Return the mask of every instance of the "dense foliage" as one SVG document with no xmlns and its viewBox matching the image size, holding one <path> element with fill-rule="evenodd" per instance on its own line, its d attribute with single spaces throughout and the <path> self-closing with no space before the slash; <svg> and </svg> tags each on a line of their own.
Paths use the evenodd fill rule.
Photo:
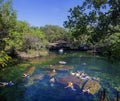
<svg viewBox="0 0 120 101">
<path fill-rule="evenodd" d="M 39 28 L 39 27 L 30 26 L 26 21 L 19 21 L 17 20 L 17 16 L 16 12 L 13 8 L 12 4 L 12 0 L 0 0 L 0 50 L 2 51 L 6 51 L 10 56 L 14 56 L 17 54 L 15 53 L 20 51 L 25 52 L 30 52 L 30 51 L 34 53 L 39 53 L 38 51 L 44 50 L 45 49 L 49 42 L 54 42 L 60 40 L 67 40 L 68 36 L 66 33 L 67 33 L 65 29 L 58 26 L 47 25 L 43 27 Z M 5 53 L 0 53 L 2 54 L 0 58 L 0 65 L 2 65 L 6 64 L 6 57 Z M 3 55 L 5 55 L 4 59 L 3 56 Z M 7 60 L 9 60 L 8 58 Z"/>
<path fill-rule="evenodd" d="M 34 50 L 35 49 L 39 47 L 39 49 L 43 46 L 45 46 L 45 36 L 44 34 L 39 28 L 35 27 L 31 27 L 27 22 L 23 21 L 19 21 L 15 18 L 18 18 L 16 17 L 16 13 L 12 6 L 12 1 L 10 0 L 5 0 L 7 1 L 1 0 L 0 3 L 0 39 L 1 43 L 0 46 L 2 50 L 6 50 L 13 49 L 16 51 L 20 50 L 24 50 L 25 48 L 25 50 L 30 49 L 29 47 L 31 47 L 31 50 L 34 46 Z M 39 44 L 40 46 L 37 45 Z"/>
<path fill-rule="evenodd" d="M 5 2 L 4 0 L 0 0 L 0 41 L 1 45 L 0 43 L 0 49 L 4 49 L 5 45 L 5 43 L 3 39 L 7 37 L 8 37 L 9 33 L 10 31 L 11 33 L 11 29 L 14 29 L 14 26 L 16 22 L 16 13 L 14 9 L 12 8 L 12 4 L 11 0 L 9 0 Z"/>
<path fill-rule="evenodd" d="M 46 39 L 45 38 L 45 34 L 39 29 L 41 28 L 34 27 L 30 27 L 29 33 L 25 34 L 25 41 L 23 47 L 24 52 L 26 50 L 31 50 L 29 49 L 36 50 L 40 50 L 44 48 L 46 48 L 47 43 L 48 43 Z"/>
<path fill-rule="evenodd" d="M 4 51 L 1 51 L 0 54 L 0 69 L 3 67 L 7 66 L 8 61 L 12 58 L 11 57 L 7 55 Z"/>
<path fill-rule="evenodd" d="M 85 42 L 81 42 L 86 40 L 86 43 L 87 44 L 91 44 L 92 46 L 101 47 L 101 49 L 102 53 L 106 53 L 112 56 L 120 58 L 120 45 L 119 47 L 120 40 L 120 5 L 120 1 L 118 0 L 85 0 L 82 5 L 79 5 L 69 10 L 70 14 L 68 17 L 68 20 L 64 22 L 64 26 L 69 29 L 69 31 L 74 39 L 75 39 L 80 43 L 85 43 Z M 87 38 L 85 37 L 81 37 L 81 35 L 83 36 L 87 36 Z"/>
<path fill-rule="evenodd" d="M 67 30 L 61 27 L 53 25 L 47 25 L 43 27 L 36 27 L 30 26 L 27 22 L 23 21 L 18 21 L 16 12 L 13 8 L 12 4 L 12 0 L 0 0 L 0 50 L 3 51 L 9 52 L 10 54 L 18 51 L 22 51 L 27 52 L 30 50 L 35 51 L 39 51 L 45 48 L 49 44 L 47 43 L 51 43 L 59 41 L 66 41 L 70 43 L 75 47 L 79 47 L 79 45 L 90 45 L 88 46 L 99 48 L 101 52 L 113 56 L 111 57 L 119 58 L 120 56 L 120 46 L 119 48 L 120 40 L 120 1 L 118 0 L 101 0 L 103 1 L 95 0 L 85 0 L 82 5 L 79 5 L 69 10 L 70 15 L 68 17 L 68 21 L 64 21 L 64 26 L 69 29 Z M 1 55 L 0 59 L 2 65 L 4 65 L 4 59 L 2 55 Z M 4 54 L 6 57 L 5 53 Z"/>
<path fill-rule="evenodd" d="M 67 32 L 64 28 L 54 25 L 47 25 L 45 26 L 40 28 L 45 34 L 46 38 L 48 41 L 49 42 L 55 42 L 59 40 L 62 40 L 67 41 L 68 40 L 68 36 Z"/>
<path fill-rule="evenodd" d="M 42 49 L 46 47 L 47 41 L 45 38 L 45 34 L 42 32 L 40 28 L 36 27 L 31 27 L 27 22 L 23 21 L 18 21 L 17 18 L 16 11 L 13 9 L 12 4 L 12 0 L 0 0 L 0 50 L 2 51 L 6 51 L 8 53 L 12 56 L 14 56 L 17 51 L 22 51 L 26 52 L 30 50 L 40 51 Z M 0 59 L 0 66 L 4 67 L 9 59 L 9 58 L 5 52 L 4 55 L 1 51 Z"/>
</svg>

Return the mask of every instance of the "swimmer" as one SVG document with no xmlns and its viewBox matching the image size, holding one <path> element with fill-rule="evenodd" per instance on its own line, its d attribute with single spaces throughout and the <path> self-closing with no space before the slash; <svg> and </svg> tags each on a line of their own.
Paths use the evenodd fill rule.
<svg viewBox="0 0 120 101">
<path fill-rule="evenodd" d="M 0 82 L 0 86 L 5 86 L 9 84 L 6 82 Z"/>
<path fill-rule="evenodd" d="M 50 65 L 50 68 L 53 68 L 53 65 Z"/>
<path fill-rule="evenodd" d="M 30 76 L 28 75 L 30 74 L 25 74 L 25 73 L 21 76 L 25 78 Z"/>
<path fill-rule="evenodd" d="M 56 70 L 54 69 L 51 71 L 50 71 L 48 75 L 51 77 L 52 77 L 56 74 Z"/>
<path fill-rule="evenodd" d="M 87 88 L 82 90 L 83 92 L 81 93 L 85 94 L 83 93 L 88 93 L 89 95 L 90 91 L 90 88 Z"/>
<path fill-rule="evenodd" d="M 55 82 L 55 78 L 54 77 L 49 80 L 50 82 L 50 86 L 53 87 Z"/>
<path fill-rule="evenodd" d="M 52 73 L 56 73 L 56 70 L 54 69 L 53 68 Z"/>
<path fill-rule="evenodd" d="M 14 84 L 11 80 L 9 83 L 8 81 L 8 86 L 13 86 Z"/>
<path fill-rule="evenodd" d="M 68 87 L 72 89 L 74 91 L 77 89 L 74 89 L 73 84 L 72 82 L 68 82 L 68 85 L 64 88 L 68 88 Z"/>
<path fill-rule="evenodd" d="M 15 84 L 11 81 L 9 82 L 0 82 L 0 86 L 13 86 Z"/>
<path fill-rule="evenodd" d="M 50 79 L 50 82 L 53 83 L 55 82 L 55 78 L 54 77 Z"/>
<path fill-rule="evenodd" d="M 65 65 L 67 62 L 63 61 L 59 61 L 59 64 Z"/>
<path fill-rule="evenodd" d="M 76 75 L 76 73 L 71 71 L 70 74 L 74 76 Z"/>
<path fill-rule="evenodd" d="M 87 92 L 90 93 L 90 89 L 89 88 L 85 90 L 83 90 L 83 92 Z"/>
</svg>

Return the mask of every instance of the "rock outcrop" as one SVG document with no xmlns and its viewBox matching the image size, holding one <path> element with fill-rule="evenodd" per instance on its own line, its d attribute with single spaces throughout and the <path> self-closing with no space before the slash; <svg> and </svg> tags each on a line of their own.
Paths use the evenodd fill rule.
<svg viewBox="0 0 120 101">
<path fill-rule="evenodd" d="M 90 90 L 89 94 L 90 92 L 90 94 L 94 94 L 98 92 L 101 87 L 98 81 L 92 80 L 83 80 L 75 76 L 73 76 L 69 75 L 71 76 L 57 77 L 56 80 L 57 82 L 62 84 L 66 86 L 68 83 L 69 82 L 71 82 L 76 85 L 79 86 L 79 87 L 81 90 L 89 88 Z"/>
<path fill-rule="evenodd" d="M 51 68 L 53 69 L 53 68 L 57 70 L 69 70 L 74 68 L 74 66 L 62 65 L 55 65 Z"/>
<path fill-rule="evenodd" d="M 78 86 L 85 81 L 80 81 L 80 79 L 75 76 L 70 76 L 72 75 L 68 76 L 60 77 L 56 78 L 56 81 L 62 84 L 67 85 L 69 83 L 67 82 L 72 82 L 74 84 L 78 85 Z"/>
<path fill-rule="evenodd" d="M 88 80 L 84 86 L 83 89 L 85 89 L 89 88 L 90 89 L 90 93 L 93 94 L 97 93 L 101 87 L 99 83 L 100 82 L 98 82 L 94 80 Z"/>
</svg>

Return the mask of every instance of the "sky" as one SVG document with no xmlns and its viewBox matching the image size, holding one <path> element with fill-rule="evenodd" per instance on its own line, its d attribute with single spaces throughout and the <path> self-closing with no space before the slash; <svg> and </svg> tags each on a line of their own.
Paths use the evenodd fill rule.
<svg viewBox="0 0 120 101">
<path fill-rule="evenodd" d="M 17 13 L 17 19 L 22 21 L 26 21 L 32 26 L 37 26 L 39 27 L 47 25 L 57 25 L 63 27 L 63 23 L 66 19 L 67 21 L 67 15 L 69 15 L 68 11 L 69 9 L 81 4 L 83 0 L 13 0 L 13 6 Z"/>
</svg>

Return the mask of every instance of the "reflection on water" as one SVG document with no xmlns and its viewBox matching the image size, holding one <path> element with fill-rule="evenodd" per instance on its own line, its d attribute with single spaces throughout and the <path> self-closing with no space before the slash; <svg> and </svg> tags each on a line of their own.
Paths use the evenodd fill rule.
<svg viewBox="0 0 120 101">
<path fill-rule="evenodd" d="M 82 71 L 86 73 L 91 77 L 94 77 L 100 84 L 102 88 L 101 89 L 105 88 L 106 89 L 106 93 L 107 99 L 112 99 L 114 101 L 113 97 L 114 98 L 116 98 L 116 92 L 119 91 L 120 91 L 120 63 L 111 64 L 107 59 L 102 57 L 85 53 L 73 52 L 69 52 L 71 53 L 61 54 L 50 54 L 50 56 L 37 59 L 34 59 L 30 60 L 30 63 L 33 63 L 35 67 L 30 70 L 34 69 L 29 78 L 24 78 L 13 87 L 9 88 L 9 87 L 0 88 L 0 98 L 4 100 L 11 101 L 97 101 L 99 96 L 98 97 L 98 93 L 97 93 L 94 95 L 86 93 L 85 94 L 81 93 L 81 89 L 78 87 L 75 88 L 78 90 L 74 91 L 71 89 L 66 89 L 64 88 L 66 86 L 56 82 L 51 83 L 50 80 L 53 77 L 61 77 L 65 76 L 70 75 L 70 72 Z M 49 75 L 52 70 L 52 68 L 50 68 L 50 65 L 54 65 L 53 66 L 56 70 L 56 74 L 51 76 Z M 64 65 L 68 68 L 66 70 L 65 67 L 61 67 L 59 63 L 59 61 L 65 61 L 68 63 Z M 69 69 L 68 66 L 75 67 Z M 6 93 L 1 93 L 3 92 L 8 92 Z"/>
</svg>

